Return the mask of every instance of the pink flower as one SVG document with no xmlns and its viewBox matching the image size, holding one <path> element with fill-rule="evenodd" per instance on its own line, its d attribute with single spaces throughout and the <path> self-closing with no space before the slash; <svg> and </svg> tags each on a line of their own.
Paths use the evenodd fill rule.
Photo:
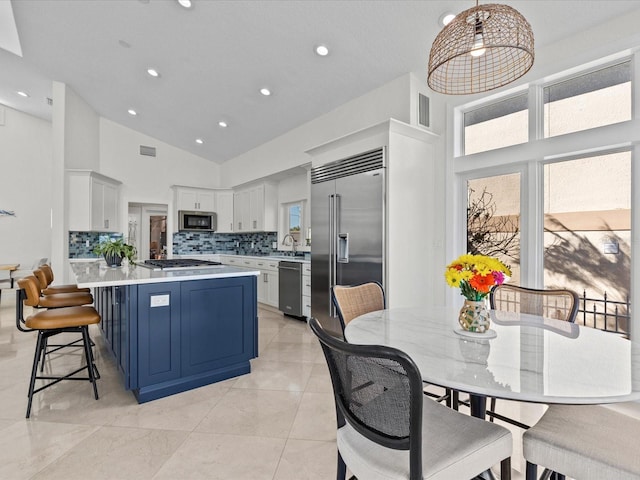
<svg viewBox="0 0 640 480">
<path fill-rule="evenodd" d="M 503 272 L 498 271 L 494 271 L 492 272 L 495 282 L 496 285 L 500 285 L 504 283 L 505 278 Z"/>
</svg>

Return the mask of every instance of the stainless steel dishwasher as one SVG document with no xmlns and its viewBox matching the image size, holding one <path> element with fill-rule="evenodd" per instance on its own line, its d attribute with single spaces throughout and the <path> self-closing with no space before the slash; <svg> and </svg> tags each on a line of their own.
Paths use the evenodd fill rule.
<svg viewBox="0 0 640 480">
<path fill-rule="evenodd" d="M 302 317 L 303 313 L 302 306 L 302 267 L 304 265 L 300 262 L 280 261 L 278 269 L 279 277 L 279 308 L 284 314 L 297 317 Z"/>
</svg>

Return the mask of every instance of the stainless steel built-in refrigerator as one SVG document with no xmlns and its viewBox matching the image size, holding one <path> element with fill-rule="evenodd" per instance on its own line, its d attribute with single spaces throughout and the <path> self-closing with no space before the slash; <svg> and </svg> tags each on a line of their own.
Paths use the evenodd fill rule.
<svg viewBox="0 0 640 480">
<path fill-rule="evenodd" d="M 352 285 L 376 280 L 384 285 L 385 277 L 384 251 L 385 211 L 385 186 L 383 160 L 385 150 L 379 149 L 370 152 L 313 168 L 311 174 L 311 229 L 312 235 L 311 258 L 312 291 L 311 302 L 312 316 L 317 318 L 328 329 L 339 331 L 339 321 L 331 301 L 330 288 L 335 285 Z"/>
</svg>

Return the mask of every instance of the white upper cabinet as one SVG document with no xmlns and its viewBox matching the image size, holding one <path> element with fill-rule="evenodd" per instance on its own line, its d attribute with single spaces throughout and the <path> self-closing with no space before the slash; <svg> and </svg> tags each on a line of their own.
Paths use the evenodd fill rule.
<svg viewBox="0 0 640 480">
<path fill-rule="evenodd" d="M 175 187 L 176 193 L 176 200 L 177 210 L 196 211 L 212 212 L 215 211 L 215 190 L 186 187 Z"/>
<path fill-rule="evenodd" d="M 115 232 L 119 231 L 118 215 L 119 193 L 120 182 L 90 170 L 67 170 L 68 188 L 68 203 L 69 231 L 88 231 Z"/>
<path fill-rule="evenodd" d="M 257 185 L 236 191 L 234 195 L 234 226 L 236 232 L 252 232 L 273 231 L 277 231 L 277 185 L 268 182 L 264 182 Z"/>
<path fill-rule="evenodd" d="M 215 190 L 215 211 L 217 215 L 217 232 L 222 233 L 230 233 L 234 232 L 234 192 L 231 190 Z"/>
</svg>

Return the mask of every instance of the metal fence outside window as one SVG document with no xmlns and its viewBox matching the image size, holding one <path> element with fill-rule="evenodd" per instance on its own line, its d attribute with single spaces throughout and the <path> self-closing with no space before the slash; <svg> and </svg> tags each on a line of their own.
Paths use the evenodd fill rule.
<svg viewBox="0 0 640 480">
<path fill-rule="evenodd" d="M 596 298 L 588 297 L 585 289 L 580 299 L 578 313 L 576 319 L 576 323 L 610 332 L 621 333 L 628 336 L 630 320 L 630 302 L 628 296 L 626 301 L 609 300 L 605 291 L 602 298 Z"/>
</svg>

